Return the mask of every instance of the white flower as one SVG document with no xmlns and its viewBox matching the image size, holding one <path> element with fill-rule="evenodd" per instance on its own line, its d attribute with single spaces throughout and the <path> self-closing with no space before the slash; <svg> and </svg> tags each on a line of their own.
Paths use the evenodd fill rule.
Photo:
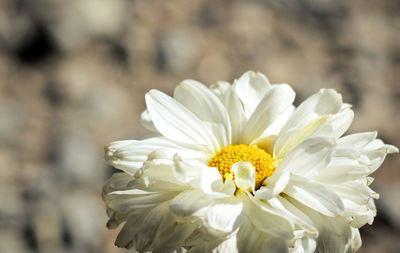
<svg viewBox="0 0 400 253">
<path fill-rule="evenodd" d="M 259 73 L 247 72 L 232 84 L 221 82 L 210 88 L 192 80 L 183 81 L 175 90 L 172 98 L 157 90 L 153 90 L 146 94 L 147 109 L 142 115 L 143 125 L 156 133 L 156 137 L 143 140 L 130 140 L 113 142 L 107 146 L 105 157 L 109 164 L 124 171 L 113 175 L 104 187 L 103 195 L 110 217 L 108 228 L 116 228 L 121 222 L 126 222 L 116 240 L 116 245 L 122 247 L 133 247 L 140 251 L 167 252 L 286 252 L 353 252 L 362 245 L 358 229 L 366 223 L 371 224 L 376 213 L 374 199 L 380 196 L 368 187 L 373 179 L 368 176 L 380 166 L 388 153 L 398 152 L 397 148 L 376 139 L 376 132 L 359 133 L 341 137 L 348 128 L 353 118 L 353 112 L 336 91 L 329 89 L 322 90 L 307 99 L 296 108 L 292 104 L 296 94 L 288 84 L 271 85 L 265 76 Z"/>
</svg>

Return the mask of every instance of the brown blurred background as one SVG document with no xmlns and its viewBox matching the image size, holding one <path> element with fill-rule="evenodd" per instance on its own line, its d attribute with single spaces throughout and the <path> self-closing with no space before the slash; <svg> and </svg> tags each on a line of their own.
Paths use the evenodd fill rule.
<svg viewBox="0 0 400 253">
<path fill-rule="evenodd" d="M 117 231 L 108 231 L 105 226 L 106 221 L 105 208 L 100 198 L 102 185 L 114 170 L 103 162 L 103 146 L 114 140 L 145 137 L 146 132 L 139 124 L 139 115 L 145 107 L 144 94 L 153 87 L 170 94 L 180 81 L 187 78 L 197 79 L 209 85 L 219 80 L 231 81 L 247 70 L 262 71 L 275 83 L 288 82 L 297 92 L 297 103 L 321 88 L 332 87 L 342 93 L 345 101 L 353 104 L 357 116 L 349 132 L 379 130 L 379 137 L 386 142 L 400 146 L 400 0 L 345 0 L 215 1 L 185 0 L 173 1 L 83 0 L 0 0 L 0 253 L 39 252 L 127 252 L 112 245 Z M 378 215 L 373 226 L 365 226 L 362 230 L 363 246 L 360 252 L 400 252 L 400 184 L 399 155 L 390 157 L 375 175 L 374 189 L 382 194 L 378 203 Z"/>
</svg>

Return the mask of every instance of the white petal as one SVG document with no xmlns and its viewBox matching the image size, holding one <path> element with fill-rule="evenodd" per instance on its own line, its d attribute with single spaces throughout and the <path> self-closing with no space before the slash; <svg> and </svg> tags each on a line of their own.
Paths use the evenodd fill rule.
<svg viewBox="0 0 400 253">
<path fill-rule="evenodd" d="M 175 177 L 174 170 L 175 163 L 168 155 L 161 151 L 155 151 L 149 154 L 148 159 L 143 165 L 143 166 L 135 175 L 136 178 L 140 178 L 144 176 L 153 180 L 159 180 L 172 182 L 180 184 L 181 182 Z"/>
<path fill-rule="evenodd" d="M 399 149 L 395 146 L 387 144 L 386 143 L 385 147 L 387 150 L 386 152 L 389 154 L 395 153 L 399 153 Z"/>
<path fill-rule="evenodd" d="M 223 102 L 223 99 L 229 89 L 230 89 L 231 85 L 230 83 L 223 81 L 219 81 L 215 84 L 210 86 L 210 88 L 215 95 L 217 95 Z"/>
<path fill-rule="evenodd" d="M 280 196 L 276 196 L 278 197 L 268 200 L 268 203 L 275 209 L 280 211 L 285 218 L 289 221 L 294 224 L 296 224 L 296 227 L 300 227 L 303 232 L 303 234 L 308 234 L 306 235 L 312 237 L 316 237 L 318 236 L 318 232 L 317 228 L 315 228 L 313 223 L 310 218 L 297 208 L 290 202 L 287 199 Z"/>
<path fill-rule="evenodd" d="M 232 143 L 230 144 L 238 144 L 244 125 L 246 122 L 247 118 L 243 105 L 240 100 L 239 98 L 232 88 L 230 88 L 227 92 L 227 93 L 224 99 L 224 104 L 228 111 L 232 128 Z"/>
<path fill-rule="evenodd" d="M 203 160 L 208 158 L 206 153 L 201 151 L 191 150 L 175 143 L 162 137 L 157 137 L 139 141 L 135 140 L 123 141 L 119 141 L 111 143 L 105 147 L 105 158 L 108 163 L 116 168 L 120 169 L 131 175 L 135 174 L 143 165 L 143 163 L 147 160 L 149 153 L 156 151 L 162 151 L 169 154 L 170 159 L 175 153 L 179 152 L 183 157 L 187 158 Z"/>
<path fill-rule="evenodd" d="M 294 111 L 291 118 L 290 118 L 282 131 L 287 131 L 291 129 L 298 129 L 303 127 L 315 119 L 323 115 L 328 115 L 336 113 L 339 111 L 342 105 L 342 99 L 340 94 L 335 91 L 331 89 L 323 89 L 317 93 L 313 95 L 300 104 L 298 108 Z"/>
<path fill-rule="evenodd" d="M 274 146 L 273 153 L 275 158 L 280 159 L 284 157 L 286 153 L 295 147 L 300 143 L 315 133 L 329 118 L 328 116 L 321 116 L 310 122 L 304 127 L 300 129 L 293 129 L 285 132 L 283 131 L 279 134 L 275 141 Z"/>
<path fill-rule="evenodd" d="M 318 252 L 324 253 L 337 252 L 347 252 L 348 248 L 352 244 L 353 236 L 352 227 L 348 223 L 348 222 L 345 218 L 341 216 L 337 217 L 328 217 L 321 214 L 309 208 L 303 206 L 299 206 L 304 213 L 312 219 L 313 223 L 317 226 L 319 233 L 317 244 L 317 248 Z"/>
<path fill-rule="evenodd" d="M 119 172 L 121 173 L 114 173 L 111 178 L 107 180 L 107 181 L 103 187 L 103 196 L 106 195 L 116 189 L 126 189 L 130 181 L 134 180 L 135 178 L 125 173 Z"/>
<path fill-rule="evenodd" d="M 180 102 L 188 109 L 195 114 L 201 120 L 218 124 L 222 125 L 222 128 L 214 128 L 217 129 L 221 129 L 221 131 L 214 132 L 218 140 L 222 146 L 227 146 L 231 141 L 231 127 L 228 113 L 226 109 L 221 101 L 212 91 L 202 84 L 196 81 L 192 80 L 184 80 L 180 85 L 175 88 L 174 94 L 174 98 Z"/>
<path fill-rule="evenodd" d="M 132 144 L 136 144 L 140 142 L 135 140 L 131 140 L 129 141 L 120 141 L 111 143 L 105 147 L 105 159 L 108 164 L 114 167 L 122 170 L 131 175 L 135 174 L 142 166 L 144 161 L 146 161 L 148 153 L 152 151 L 148 150 L 141 153 L 136 154 L 135 158 L 128 160 L 124 157 L 117 153 L 118 150 L 124 147 L 130 146 Z"/>
<path fill-rule="evenodd" d="M 347 253 L 350 253 L 355 252 L 361 247 L 362 243 L 359 230 L 355 228 L 351 228 L 352 232 L 351 240 L 350 240 L 346 246 L 347 246 Z"/>
<path fill-rule="evenodd" d="M 153 220 L 153 224 L 157 227 L 155 235 L 151 236 L 153 242 L 151 247 L 154 249 L 151 251 L 155 253 L 160 252 L 158 253 L 170 252 L 179 246 L 182 245 L 184 240 L 189 237 L 198 226 L 197 224 L 178 223 L 173 215 L 167 210 L 163 210 L 164 215 L 162 217 L 158 222 Z M 149 225 L 145 223 L 147 227 Z"/>
<path fill-rule="evenodd" d="M 212 253 L 240 253 L 237 244 L 237 237 L 235 234 L 234 236 L 230 236 L 229 239 L 225 240 L 212 250 Z M 204 250 L 203 252 L 205 252 Z"/>
<path fill-rule="evenodd" d="M 221 242 L 221 241 L 202 239 L 204 240 L 198 240 L 190 250 L 189 253 L 201 253 L 205 252 L 220 253 L 237 253 L 244 252 L 261 253 L 265 252 L 274 253 L 281 253 L 288 252 L 288 247 L 285 238 L 274 237 L 267 233 L 260 231 L 249 219 L 245 219 L 241 225 L 238 231 L 234 231 L 229 237 Z"/>
<path fill-rule="evenodd" d="M 367 166 L 359 165 L 353 165 L 331 166 L 331 165 L 326 168 L 319 174 L 313 177 L 313 179 L 322 183 L 327 184 L 339 184 L 343 182 L 349 181 L 361 178 L 366 176 L 369 175 L 369 169 Z"/>
<path fill-rule="evenodd" d="M 353 134 L 345 136 L 341 138 L 337 141 L 338 146 L 343 147 L 349 147 L 357 149 L 360 149 L 364 147 L 369 143 L 376 139 L 377 133 L 376 131 L 372 132 L 366 132 Z"/>
<path fill-rule="evenodd" d="M 179 218 L 193 221 L 200 219 L 207 230 L 207 231 L 213 235 L 225 235 L 233 231 L 239 227 L 243 219 L 241 215 L 243 206 L 243 203 L 236 198 L 220 198 L 216 199 L 210 198 L 202 193 L 201 191 L 187 191 L 181 193 L 171 201 L 170 210 Z"/>
<path fill-rule="evenodd" d="M 133 240 L 136 234 L 140 229 L 143 221 L 143 215 L 149 210 L 143 210 L 143 211 L 139 213 L 137 212 L 133 215 L 128 216 L 126 223 L 124 225 L 118 235 L 115 242 L 115 245 L 119 247 L 127 248 L 131 248 L 133 245 Z"/>
<path fill-rule="evenodd" d="M 191 234 L 196 227 L 196 224 L 181 224 L 177 223 L 175 218 L 168 210 L 168 201 L 156 207 L 141 213 L 136 213 L 130 216 L 127 223 L 121 231 L 116 240 L 116 245 L 123 247 L 129 247 L 134 245 L 136 249 L 142 252 L 146 252 L 150 251 L 155 252 L 170 252 L 181 245 L 184 240 Z"/>
<path fill-rule="evenodd" d="M 174 165 L 174 173 L 177 179 L 178 177 L 182 183 L 183 182 L 188 183 L 192 185 L 197 185 L 198 183 L 198 179 L 200 178 L 201 172 L 207 166 L 203 163 L 199 161 L 195 160 L 187 160 L 189 159 L 184 160 L 178 153 L 174 156 L 175 167 Z"/>
<path fill-rule="evenodd" d="M 269 135 L 257 139 L 251 143 L 251 146 L 255 146 L 264 150 L 268 153 L 271 154 L 273 153 L 273 149 L 277 136 L 275 135 Z"/>
<path fill-rule="evenodd" d="M 149 130 L 154 132 L 158 132 L 155 126 L 154 125 L 150 115 L 147 109 L 142 112 L 140 121 L 142 126 Z"/>
<path fill-rule="evenodd" d="M 329 187 L 342 199 L 346 212 L 348 213 L 352 212 L 352 214 L 356 213 L 357 214 L 361 214 L 369 211 L 369 200 L 372 198 L 378 198 L 380 194 L 378 194 L 372 190 L 367 186 L 365 178 L 364 179 L 360 179 L 356 181 L 351 181 L 340 184 L 334 184 Z"/>
<path fill-rule="evenodd" d="M 356 228 L 360 228 L 366 224 L 367 223 L 371 225 L 372 224 L 377 213 L 377 210 L 374 201 L 374 199 L 370 198 L 372 199 L 369 199 L 367 206 L 368 209 L 363 212 L 359 212 L 358 211 L 357 216 L 353 216 L 353 219 L 348 223 L 352 224 L 350 225 Z"/>
<path fill-rule="evenodd" d="M 347 108 L 340 112 L 331 116 L 321 127 L 314 135 L 317 136 L 322 136 L 331 137 L 336 139 L 343 135 L 347 130 L 351 124 L 354 117 L 354 113 L 351 109 Z"/>
<path fill-rule="evenodd" d="M 237 200 L 237 198 L 226 198 L 222 201 L 218 200 L 213 203 L 210 207 L 206 208 L 202 218 L 205 225 L 211 233 L 216 235 L 230 233 L 237 229 L 241 224 L 243 220 L 242 211 L 243 207 L 243 203 Z"/>
<path fill-rule="evenodd" d="M 104 196 L 104 200 L 110 208 L 120 213 L 128 213 L 137 209 L 152 207 L 156 206 L 163 202 L 173 198 L 179 193 L 178 191 L 152 192 L 148 192 L 135 189 L 130 190 L 114 191 Z"/>
<path fill-rule="evenodd" d="M 331 159 L 335 144 L 333 140 L 328 138 L 320 137 L 313 137 L 306 140 L 300 144 L 290 151 L 277 167 L 276 171 L 286 171 L 288 170 L 295 174 L 304 176 L 305 177 L 311 177 L 318 174 L 322 170 L 327 167 Z"/>
<path fill-rule="evenodd" d="M 155 126 L 160 133 L 166 137 L 181 142 L 195 144 L 207 144 L 214 150 L 219 150 L 220 148 L 219 144 L 212 132 L 199 118 L 177 101 L 161 92 L 156 90 L 152 90 L 146 94 L 146 100 L 147 108 Z"/>
<path fill-rule="evenodd" d="M 261 199 L 268 200 L 275 197 L 283 191 L 289 182 L 290 176 L 290 172 L 275 172 L 269 177 L 264 181 L 264 185 L 260 189 L 256 191 L 255 196 L 256 198 Z"/>
<path fill-rule="evenodd" d="M 385 149 L 381 151 L 376 151 L 364 152 L 362 153 L 359 159 L 360 162 L 368 166 L 370 170 L 370 173 L 372 173 L 381 166 L 385 159 L 387 154 Z"/>
<path fill-rule="evenodd" d="M 280 156 L 314 133 L 328 120 L 330 115 L 338 113 L 342 106 L 342 97 L 335 91 L 330 89 L 326 90 L 324 89 L 313 95 L 300 104 L 298 108 L 295 110 L 290 118 L 282 129 L 280 135 L 277 140 L 274 150 L 275 157 Z"/>
<path fill-rule="evenodd" d="M 284 111 L 283 111 L 279 117 L 265 130 L 261 137 L 263 137 L 273 135 L 278 135 L 283 127 L 286 123 L 292 114 L 295 108 L 295 106 L 291 105 Z"/>
<path fill-rule="evenodd" d="M 318 183 L 303 177 L 292 175 L 290 182 L 287 186 L 284 192 L 288 195 L 305 205 L 325 215 L 329 216 L 342 215 L 344 211 L 344 207 L 342 202 L 338 195 L 328 188 Z"/>
<path fill-rule="evenodd" d="M 244 191 L 249 191 L 254 192 L 255 188 L 256 172 L 256 170 L 250 162 L 237 162 L 232 165 L 232 169 L 230 169 L 234 172 L 235 178 L 235 182 L 239 189 L 243 190 Z"/>
<path fill-rule="evenodd" d="M 255 226 L 259 230 L 272 236 L 281 238 L 290 239 L 293 237 L 293 233 L 294 225 L 287 220 L 284 213 L 279 212 L 279 210 L 273 208 L 269 204 L 251 197 L 249 195 L 250 202 L 245 206 L 248 208 L 249 218 Z"/>
<path fill-rule="evenodd" d="M 236 188 L 232 181 L 227 179 L 224 183 L 220 174 L 217 168 L 213 167 L 206 167 L 202 169 L 200 179 L 200 187 L 203 192 L 211 196 L 216 197 L 224 197 L 231 196 L 235 193 Z"/>
<path fill-rule="evenodd" d="M 246 110 L 248 110 L 250 113 L 254 111 L 258 104 L 270 88 L 270 84 L 268 80 L 263 74 L 256 72 L 249 71 L 243 74 L 239 79 L 235 81 L 233 87 L 237 95 L 240 99 L 244 105 Z"/>
<path fill-rule="evenodd" d="M 335 219 L 329 219 L 327 218 L 322 220 L 323 223 L 320 235 L 318 239 L 318 251 L 323 253 L 330 252 L 346 252 L 350 245 L 349 245 L 352 241 L 352 230 L 350 226 L 342 217 L 339 217 Z"/>
<path fill-rule="evenodd" d="M 288 249 L 285 238 L 275 237 L 272 236 L 267 233 L 260 231 L 253 223 L 249 221 L 244 221 L 240 229 L 236 236 L 237 242 L 238 252 L 248 252 L 261 253 L 265 252 L 272 253 L 281 253 L 288 252 Z"/>
<path fill-rule="evenodd" d="M 207 197 L 205 194 L 198 190 L 188 190 L 190 191 L 185 191 L 177 195 L 171 202 L 169 208 L 170 211 L 181 220 L 188 220 L 193 221 L 197 219 L 200 214 L 196 213 L 201 211 L 201 209 L 205 208 L 211 203 L 213 199 Z"/>
<path fill-rule="evenodd" d="M 249 119 L 247 123 L 242 132 L 241 143 L 248 144 L 261 135 L 281 114 L 291 106 L 293 101 L 295 97 L 295 93 L 289 85 L 284 84 L 280 85 L 276 85 L 267 91 L 265 95 L 257 106 L 255 110 Z"/>
<path fill-rule="evenodd" d="M 306 236 L 304 237 L 293 240 L 293 246 L 289 248 L 289 253 L 296 253 L 315 252 L 316 246 L 317 244 L 315 238 L 307 237 Z"/>
</svg>

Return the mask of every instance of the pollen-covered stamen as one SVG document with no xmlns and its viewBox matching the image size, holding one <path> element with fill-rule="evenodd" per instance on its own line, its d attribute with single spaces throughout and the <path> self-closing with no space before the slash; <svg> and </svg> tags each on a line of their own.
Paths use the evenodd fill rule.
<svg viewBox="0 0 400 253">
<path fill-rule="evenodd" d="M 257 147 L 240 144 L 241 145 L 230 145 L 222 149 L 215 154 L 208 163 L 208 167 L 215 167 L 218 169 L 224 180 L 228 178 L 234 179 L 234 174 L 231 170 L 234 163 L 241 162 L 249 162 L 255 167 L 256 171 L 256 177 L 255 188 L 258 189 L 266 178 L 272 175 L 276 167 L 276 163 L 269 153 L 268 153 L 262 149 Z"/>
</svg>

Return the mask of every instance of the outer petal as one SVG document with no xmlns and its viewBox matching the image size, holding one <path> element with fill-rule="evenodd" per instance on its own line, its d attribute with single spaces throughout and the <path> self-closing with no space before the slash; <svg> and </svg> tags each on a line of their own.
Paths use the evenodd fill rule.
<svg viewBox="0 0 400 253">
<path fill-rule="evenodd" d="M 306 177 L 311 177 L 318 174 L 327 167 L 330 162 L 334 148 L 335 142 L 331 139 L 320 137 L 315 137 L 308 139 L 303 142 L 290 151 L 278 166 L 276 171 L 290 171 L 294 174 L 300 175 Z"/>
<path fill-rule="evenodd" d="M 267 91 L 265 95 L 257 106 L 252 114 L 242 132 L 241 139 L 241 143 L 249 144 L 255 139 L 261 136 L 264 131 L 286 110 L 291 106 L 293 101 L 295 97 L 295 93 L 289 85 L 281 84 L 283 85 L 276 85 Z"/>
<path fill-rule="evenodd" d="M 167 202 L 149 210 L 144 210 L 140 213 L 134 213 L 129 216 L 126 223 L 117 237 L 115 244 L 120 247 L 129 248 L 133 246 L 140 251 L 165 252 L 170 252 L 179 247 L 186 238 L 190 236 L 197 226 L 196 224 L 181 224 L 177 223 L 175 218 L 168 210 L 168 204 Z"/>
<path fill-rule="evenodd" d="M 345 218 L 341 216 L 335 217 L 328 217 L 299 203 L 295 199 L 290 199 L 290 201 L 312 220 L 313 224 L 318 228 L 319 234 L 317 241 L 317 248 L 318 252 L 324 253 L 337 252 L 353 252 L 357 250 L 361 246 L 361 242 L 357 241 L 357 237 L 356 233 Z"/>
<path fill-rule="evenodd" d="M 339 113 L 335 114 L 330 117 L 329 118 L 326 123 L 321 126 L 321 128 L 313 135 L 320 136 L 331 137 L 336 139 L 343 135 L 347 130 L 350 126 L 354 117 L 354 113 L 351 109 L 344 106 L 342 106 L 346 108 L 343 108 Z"/>
<path fill-rule="evenodd" d="M 368 144 L 374 140 L 375 140 L 377 136 L 377 131 L 372 131 L 374 132 L 366 132 L 353 134 L 345 136 L 341 138 L 337 141 L 338 146 L 345 147 L 350 147 L 358 149 L 363 148 Z"/>
<path fill-rule="evenodd" d="M 173 198 L 180 192 L 178 191 L 154 192 L 147 192 L 142 190 L 134 189 L 129 190 L 114 191 L 104 196 L 104 200 L 110 208 L 120 213 L 128 213 L 137 209 L 152 207 L 156 206 L 163 202 Z"/>
<path fill-rule="evenodd" d="M 355 252 L 361 247 L 362 243 L 359 230 L 355 228 L 351 228 L 352 232 L 352 236 L 350 241 L 348 242 L 346 246 L 347 248 L 347 253 L 350 253 Z"/>
<path fill-rule="evenodd" d="M 169 209 L 178 219 L 183 220 L 188 220 L 193 221 L 199 218 L 196 213 L 207 206 L 212 202 L 213 198 L 208 198 L 205 194 L 198 190 L 190 190 L 181 193 L 178 195 L 171 201 Z"/>
<path fill-rule="evenodd" d="M 218 81 L 215 85 L 211 85 L 210 87 L 211 91 L 221 99 L 221 101 L 224 101 L 224 97 L 225 97 L 228 91 L 231 87 L 231 84 L 227 82 L 223 81 Z"/>
<path fill-rule="evenodd" d="M 287 186 L 284 193 L 290 196 L 305 205 L 327 216 L 333 216 L 342 215 L 344 211 L 344 207 L 342 201 L 336 193 L 321 184 L 303 177 L 295 175 L 291 175 L 291 182 Z"/>
<path fill-rule="evenodd" d="M 342 108 L 342 98 L 335 90 L 321 90 L 320 92 L 313 95 L 306 100 L 295 110 L 290 118 L 282 129 L 275 143 L 274 150 L 274 157 L 282 157 L 288 151 L 313 134 L 328 120 L 330 115 L 337 113 Z"/>
<path fill-rule="evenodd" d="M 332 189 L 336 194 L 340 196 L 344 204 L 345 209 L 346 213 L 350 213 L 352 215 L 357 216 L 357 214 L 362 214 L 368 211 L 369 207 L 368 206 L 370 198 L 379 198 L 379 195 L 368 187 L 365 179 L 360 178 L 359 180 L 355 181 L 350 181 L 339 184 L 332 184 L 328 186 Z"/>
<path fill-rule="evenodd" d="M 292 116 L 288 121 L 286 125 L 283 130 L 284 131 L 291 129 L 304 127 L 307 123 L 318 117 L 323 115 L 327 115 L 337 113 L 341 109 L 342 103 L 342 99 L 340 94 L 335 91 L 331 89 L 323 89 L 317 93 L 313 95 L 307 99 L 302 103 L 299 106 L 292 115 Z"/>
<path fill-rule="evenodd" d="M 147 109 L 146 108 L 141 114 L 140 122 L 142 126 L 151 131 L 154 132 L 159 133 L 154 125 L 150 115 Z"/>
<path fill-rule="evenodd" d="M 227 239 L 219 243 L 203 241 L 194 246 L 189 252 L 198 253 L 210 252 L 215 253 L 239 253 L 244 252 L 261 253 L 265 252 L 274 253 L 283 253 L 288 252 L 288 247 L 286 242 L 284 239 L 277 237 L 273 237 L 266 233 L 260 231 L 255 227 L 253 223 L 248 220 L 244 221 L 239 230 Z"/>
<path fill-rule="evenodd" d="M 387 154 L 399 152 L 395 146 L 384 144 L 382 140 L 376 139 L 376 132 L 367 132 L 363 133 L 354 134 L 343 137 L 339 139 L 337 143 L 337 147 L 335 150 L 335 156 L 338 157 L 351 159 L 355 160 L 359 163 L 368 167 L 370 171 L 369 173 L 373 173 L 383 162 Z"/>
<path fill-rule="evenodd" d="M 291 246 L 289 248 L 289 252 L 292 253 L 300 253 L 311 252 L 309 253 L 315 252 L 316 247 L 317 243 L 315 238 L 305 236 L 297 239 L 294 239 Z"/>
<path fill-rule="evenodd" d="M 231 127 L 228 113 L 221 100 L 208 88 L 199 82 L 192 80 L 185 80 L 174 90 L 174 98 L 180 102 L 188 109 L 195 114 L 201 120 L 216 124 L 217 124 L 214 128 L 214 133 L 222 147 L 223 146 L 227 146 L 231 141 Z"/>
<path fill-rule="evenodd" d="M 218 150 L 221 148 L 211 129 L 206 126 L 199 118 L 181 104 L 174 99 L 156 90 L 152 90 L 146 94 L 146 100 L 147 108 L 155 126 L 161 134 L 170 139 L 177 140 L 181 142 L 195 144 L 206 144 L 210 146 L 211 150 Z"/>
<path fill-rule="evenodd" d="M 161 151 L 168 154 L 172 158 L 175 153 L 179 152 L 183 157 L 191 159 L 207 160 L 208 156 L 205 152 L 193 150 L 188 150 L 188 148 L 177 144 L 174 142 L 162 137 L 157 137 L 153 138 L 147 139 L 140 141 L 136 140 L 118 141 L 111 143 L 105 147 L 105 158 L 108 163 L 114 167 L 122 170 L 131 175 L 135 174 L 143 165 L 143 163 L 147 160 L 149 153 L 156 151 Z"/>
<path fill-rule="evenodd" d="M 303 235 L 307 234 L 307 236 L 312 237 L 318 237 L 318 230 L 314 227 L 310 218 L 286 199 L 280 196 L 276 196 L 278 197 L 271 199 L 267 201 L 271 206 L 273 208 L 278 211 L 290 222 L 295 225 L 296 231 L 303 230 Z M 296 235 L 295 231 L 295 238 L 299 238 L 303 236 Z"/>
<path fill-rule="evenodd" d="M 235 92 L 242 102 L 244 106 L 246 111 L 248 111 L 249 115 L 253 112 L 259 103 L 271 86 L 267 78 L 263 74 L 255 72 L 250 71 L 243 74 L 239 79 L 234 82 L 233 87 Z"/>
<path fill-rule="evenodd" d="M 289 239 L 293 238 L 294 223 L 292 223 L 286 218 L 284 213 L 277 209 L 274 209 L 270 204 L 251 197 L 250 195 L 249 197 L 251 201 L 248 201 L 246 206 L 248 215 L 248 219 L 250 219 L 254 225 L 258 230 L 268 234 L 274 237 Z"/>
<path fill-rule="evenodd" d="M 273 135 L 277 136 L 280 132 L 283 127 L 286 123 L 288 119 L 289 119 L 295 108 L 295 106 L 294 105 L 290 105 L 286 110 L 282 112 L 280 116 L 267 128 L 261 136 L 261 138 L 267 137 Z M 271 154 L 273 151 L 272 149 Z M 257 141 L 259 140 L 254 140 Z"/>
<path fill-rule="evenodd" d="M 262 232 L 252 223 L 248 221 L 249 222 L 244 222 L 236 236 L 238 252 L 249 252 L 260 253 L 264 252 L 275 253 L 281 253 L 288 252 L 288 247 L 286 241 L 282 238 L 270 236 L 269 234 Z"/>
<path fill-rule="evenodd" d="M 224 104 L 228 111 L 232 128 L 232 143 L 230 144 L 238 144 L 240 139 L 240 137 L 248 116 L 247 116 L 244 108 L 242 103 L 237 95 L 234 91 L 232 87 L 225 93 L 224 100 L 223 99 Z"/>
<path fill-rule="evenodd" d="M 313 179 L 324 184 L 337 184 L 366 177 L 369 173 L 370 169 L 366 166 L 356 164 L 358 165 L 330 165 L 322 171 L 317 175 L 313 177 Z"/>
<path fill-rule="evenodd" d="M 170 209 L 179 219 L 192 221 L 201 220 L 201 223 L 210 235 L 218 237 L 220 236 L 224 237 L 235 230 L 239 227 L 243 219 L 242 215 L 243 203 L 236 198 L 218 198 L 216 199 L 210 198 L 200 191 L 195 190 L 193 191 L 187 191 L 180 194 L 171 201 Z"/>
<path fill-rule="evenodd" d="M 237 229 L 243 221 L 242 211 L 243 209 L 243 203 L 239 201 L 235 198 L 227 198 L 222 201 L 216 201 L 209 207 L 205 210 L 206 214 L 203 218 L 203 223 L 210 232 L 215 235 L 230 233 Z"/>
</svg>

